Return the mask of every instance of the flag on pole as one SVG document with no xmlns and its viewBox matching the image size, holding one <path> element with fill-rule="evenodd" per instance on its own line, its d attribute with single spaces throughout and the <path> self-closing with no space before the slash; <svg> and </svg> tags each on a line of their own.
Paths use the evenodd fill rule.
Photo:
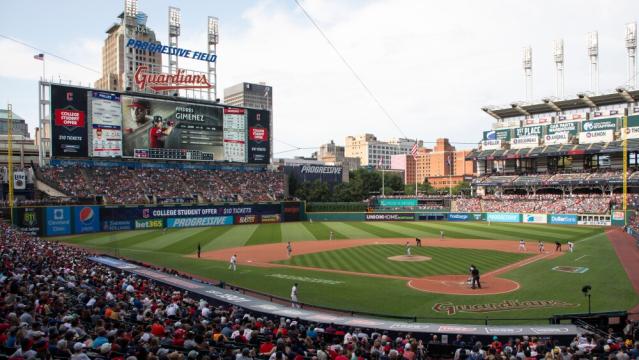
<svg viewBox="0 0 639 360">
<path fill-rule="evenodd" d="M 414 159 L 416 159 L 416 157 L 418 150 L 418 146 L 417 142 L 416 142 L 411 149 L 411 151 L 410 152 Z"/>
<path fill-rule="evenodd" d="M 41 54 L 34 55 L 34 59 L 37 60 L 44 61 L 44 55 L 43 53 L 39 53 Z"/>
<path fill-rule="evenodd" d="M 380 157 L 377 165 L 378 168 L 381 168 L 383 164 L 383 159 L 384 158 Z"/>
<path fill-rule="evenodd" d="M 450 168 L 451 165 L 451 157 L 449 154 L 447 158 L 447 163 Z"/>
</svg>

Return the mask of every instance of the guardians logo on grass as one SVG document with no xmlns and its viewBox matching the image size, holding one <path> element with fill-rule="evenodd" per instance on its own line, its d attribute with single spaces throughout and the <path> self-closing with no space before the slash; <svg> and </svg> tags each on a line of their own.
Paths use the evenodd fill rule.
<svg viewBox="0 0 639 360">
<path fill-rule="evenodd" d="M 556 300 L 527 300 L 523 301 L 515 300 L 504 300 L 504 301 L 497 303 L 476 304 L 462 305 L 456 305 L 450 302 L 440 303 L 434 304 L 432 308 L 435 312 L 445 313 L 448 315 L 454 315 L 459 312 L 470 313 L 480 313 L 504 311 L 517 310 L 523 310 L 547 308 L 560 307 L 575 307 L 580 305 Z"/>
</svg>

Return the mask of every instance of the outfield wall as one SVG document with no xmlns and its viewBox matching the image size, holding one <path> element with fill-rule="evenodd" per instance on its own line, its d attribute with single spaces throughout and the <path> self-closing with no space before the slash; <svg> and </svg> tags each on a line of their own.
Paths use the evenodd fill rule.
<svg viewBox="0 0 639 360">
<path fill-rule="evenodd" d="M 126 206 L 122 205 L 108 206 L 89 205 L 69 206 L 22 207 L 13 209 L 13 223 L 23 231 L 33 235 L 48 236 L 58 236 L 107 231 L 116 231 L 167 228 L 176 228 L 246 224 L 275 223 L 301 220 L 305 217 L 303 203 L 298 201 L 286 202 L 243 204 L 221 204 L 201 205 L 197 204 L 179 205 L 144 205 Z M 10 213 L 5 209 L 4 214 Z"/>
</svg>

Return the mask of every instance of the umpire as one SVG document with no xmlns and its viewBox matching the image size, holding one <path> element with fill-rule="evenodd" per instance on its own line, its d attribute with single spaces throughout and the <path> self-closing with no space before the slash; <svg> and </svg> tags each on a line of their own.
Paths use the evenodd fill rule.
<svg viewBox="0 0 639 360">
<path fill-rule="evenodd" d="M 481 289 L 480 277 L 480 273 L 479 270 L 475 266 L 471 264 L 470 271 L 472 279 L 472 283 L 471 288 L 473 289 L 477 288 Z"/>
</svg>

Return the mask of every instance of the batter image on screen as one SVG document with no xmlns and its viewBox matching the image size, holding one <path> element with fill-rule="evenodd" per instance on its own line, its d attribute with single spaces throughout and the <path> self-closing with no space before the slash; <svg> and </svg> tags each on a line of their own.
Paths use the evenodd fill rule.
<svg viewBox="0 0 639 360">
<path fill-rule="evenodd" d="M 210 154 L 214 160 L 224 160 L 223 133 L 223 108 L 182 102 L 122 96 L 124 139 L 123 156 L 134 156 L 135 149 L 144 149 L 191 150 L 195 150 Z"/>
</svg>

